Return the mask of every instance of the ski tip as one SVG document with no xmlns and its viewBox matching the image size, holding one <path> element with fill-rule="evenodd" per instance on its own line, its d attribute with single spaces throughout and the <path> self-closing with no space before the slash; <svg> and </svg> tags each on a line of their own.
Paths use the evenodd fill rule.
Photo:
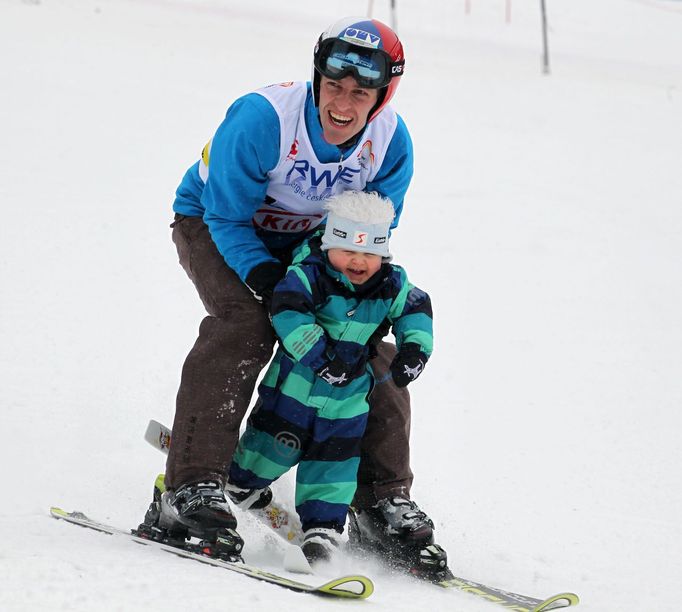
<svg viewBox="0 0 682 612">
<path fill-rule="evenodd" d="M 331 581 L 317 587 L 315 590 L 320 593 L 341 597 L 359 599 L 365 599 L 372 595 L 374 588 L 373 582 L 367 577 L 360 575 L 349 575 Z"/>
<path fill-rule="evenodd" d="M 171 442 L 172 431 L 159 422 L 153 419 L 149 421 L 144 437 L 144 438 L 148 443 L 166 454 L 168 454 Z"/>
<path fill-rule="evenodd" d="M 545 600 L 537 606 L 533 608 L 531 612 L 548 612 L 552 610 L 556 610 L 573 606 L 578 605 L 580 601 L 578 596 L 573 593 L 561 593 Z"/>
<path fill-rule="evenodd" d="M 83 513 L 78 511 L 68 512 L 58 507 L 54 506 L 50 508 L 50 512 L 53 517 L 68 520 L 72 522 L 79 521 L 85 521 L 92 522 L 90 518 Z"/>
</svg>

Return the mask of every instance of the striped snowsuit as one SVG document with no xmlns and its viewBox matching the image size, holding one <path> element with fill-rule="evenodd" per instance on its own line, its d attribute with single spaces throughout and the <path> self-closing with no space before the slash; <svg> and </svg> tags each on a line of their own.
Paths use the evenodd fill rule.
<svg viewBox="0 0 682 612">
<path fill-rule="evenodd" d="M 275 289 L 272 305 L 272 319 L 280 344 L 258 390 L 259 397 L 229 468 L 229 482 L 243 488 L 263 488 L 297 464 L 296 508 L 305 530 L 315 526 L 342 527 L 355 492 L 361 440 L 366 426 L 369 406 L 367 398 L 374 384 L 371 368 L 344 387 L 332 386 L 314 373 L 336 354 L 349 364 L 369 355 L 370 338 L 381 326 L 385 334 L 391 325 L 399 349 L 405 342 L 416 343 L 428 357 L 432 350 L 432 314 L 429 296 L 409 282 L 402 267 L 384 263 L 378 273 L 361 286 L 355 286 L 342 274 L 331 267 L 320 247 L 320 231 L 299 248 L 285 276 Z"/>
</svg>

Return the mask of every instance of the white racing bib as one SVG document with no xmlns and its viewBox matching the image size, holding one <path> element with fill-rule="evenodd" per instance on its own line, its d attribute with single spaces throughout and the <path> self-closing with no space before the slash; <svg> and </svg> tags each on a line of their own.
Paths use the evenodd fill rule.
<svg viewBox="0 0 682 612">
<path fill-rule="evenodd" d="M 269 86 L 256 91 L 270 102 L 278 115 L 280 123 L 280 155 L 278 165 L 268 173 L 269 183 L 266 195 L 273 200 L 259 209 L 253 217 L 254 224 L 264 230 L 280 232 L 299 232 L 312 230 L 324 220 L 325 214 L 322 205 L 327 198 L 347 190 L 362 190 L 374 179 L 384 160 L 389 144 L 397 126 L 397 115 L 389 105 L 368 125 L 354 150 L 345 155 L 345 159 L 324 164 L 318 160 L 309 139 L 305 123 L 305 104 L 307 89 L 305 82 L 289 82 Z"/>
</svg>

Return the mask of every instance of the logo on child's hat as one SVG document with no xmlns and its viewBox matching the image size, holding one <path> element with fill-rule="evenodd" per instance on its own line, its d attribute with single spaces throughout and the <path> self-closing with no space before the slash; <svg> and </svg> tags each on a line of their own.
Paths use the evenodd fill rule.
<svg viewBox="0 0 682 612">
<path fill-rule="evenodd" d="M 356 231 L 354 237 L 353 244 L 357 246 L 366 246 L 367 244 L 368 232 Z"/>
</svg>

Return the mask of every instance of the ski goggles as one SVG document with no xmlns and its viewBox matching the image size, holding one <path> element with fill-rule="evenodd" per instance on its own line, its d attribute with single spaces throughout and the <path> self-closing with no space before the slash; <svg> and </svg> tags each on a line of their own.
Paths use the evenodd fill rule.
<svg viewBox="0 0 682 612">
<path fill-rule="evenodd" d="M 315 67 L 323 76 L 335 80 L 341 79 L 348 75 L 353 76 L 360 87 L 373 88 L 381 88 L 388 85 L 392 77 L 397 77 L 402 75 L 404 68 L 404 60 L 397 62 L 392 62 L 390 56 L 385 51 L 378 49 L 366 49 L 337 38 L 329 38 L 318 43 L 318 48 L 315 54 Z"/>
</svg>

